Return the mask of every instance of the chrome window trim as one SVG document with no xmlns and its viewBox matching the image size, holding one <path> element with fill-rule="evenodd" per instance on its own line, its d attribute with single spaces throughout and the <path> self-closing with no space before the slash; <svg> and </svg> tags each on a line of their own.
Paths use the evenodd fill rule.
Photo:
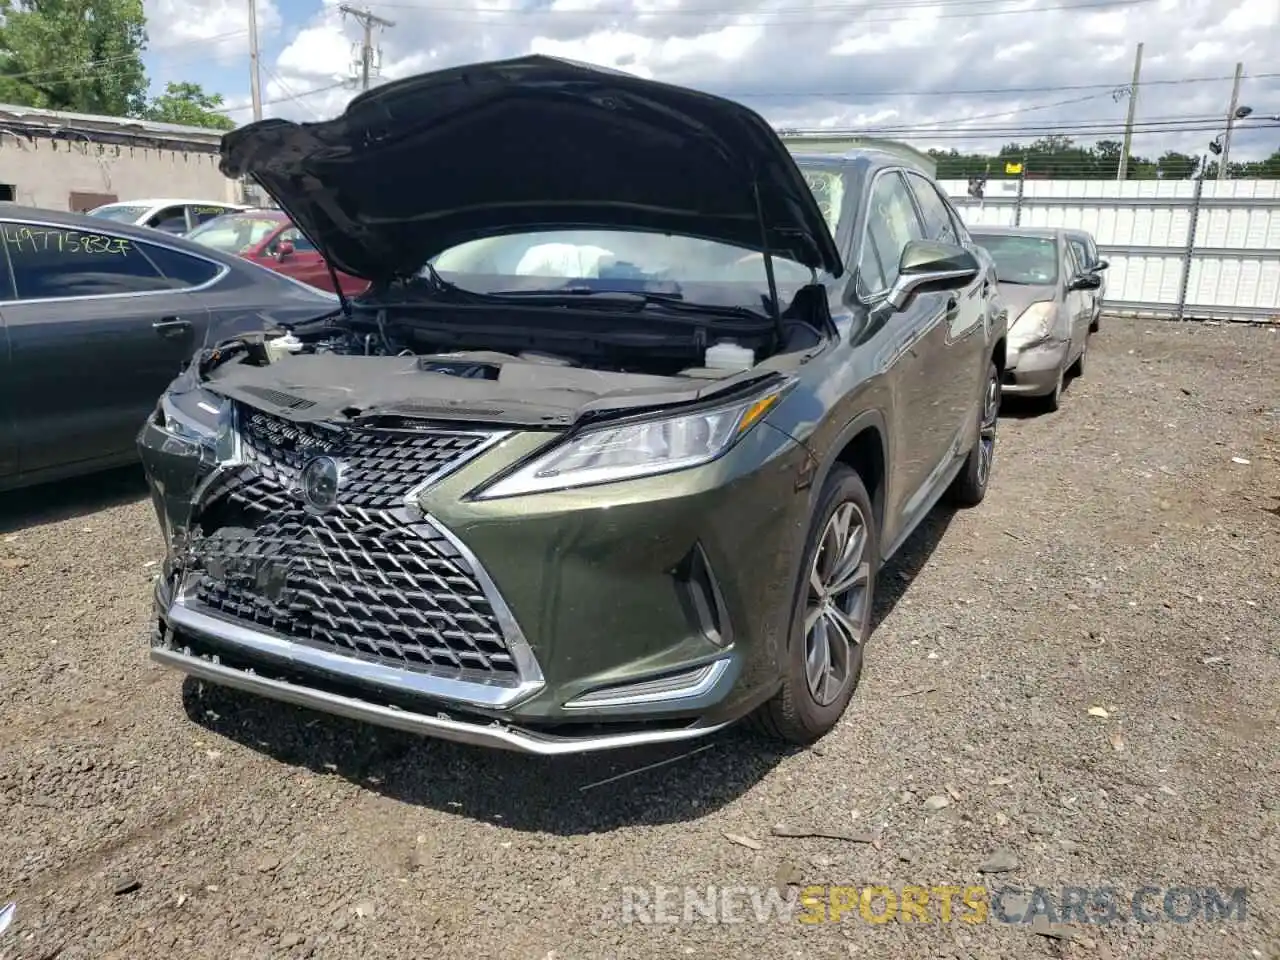
<svg viewBox="0 0 1280 960">
<path fill-rule="evenodd" d="M 41 298 L 22 297 L 0 302 L 3 306 L 107 300 L 142 297 L 178 293 L 194 293 L 206 290 L 223 280 L 231 271 L 230 266 L 202 255 L 178 248 L 160 240 L 144 239 L 112 233 L 106 230 L 95 232 L 136 243 L 153 245 L 218 267 L 219 271 L 213 278 L 199 285 L 144 291 Z M 65 230 L 74 232 L 87 233 L 92 231 L 53 221 L 4 216 L 0 211 L 0 224 L 18 224 L 46 229 Z M 168 235 L 157 231 L 158 237 L 163 238 Z M 17 283 L 15 271 L 14 283 L 16 292 Z M 112 221 L 102 218 L 106 223 Z"/>
<path fill-rule="evenodd" d="M 923 182 L 938 200 L 941 205 L 947 221 L 943 229 L 949 228 L 952 234 L 952 240 L 959 244 L 960 240 L 955 224 L 953 215 L 940 188 L 926 175 L 918 171 L 905 169 L 908 187 L 923 225 L 927 228 L 927 223 L 923 223 L 927 219 L 920 200 L 910 178 L 914 178 Z"/>
<path fill-rule="evenodd" d="M 888 166 L 876 171 L 865 191 L 865 204 L 862 214 L 861 234 L 856 248 L 858 255 L 853 268 L 856 278 L 856 286 L 860 287 L 859 296 L 867 305 L 874 305 L 884 300 L 892 289 L 892 283 L 888 284 L 882 289 L 868 292 L 863 285 L 860 268 L 862 253 L 866 246 L 869 229 L 869 201 L 880 178 L 890 174 L 897 174 L 915 211 L 916 203 L 909 184 L 903 178 L 910 168 L 898 166 Z M 921 222 L 921 231 L 923 237 L 924 227 Z"/>
</svg>

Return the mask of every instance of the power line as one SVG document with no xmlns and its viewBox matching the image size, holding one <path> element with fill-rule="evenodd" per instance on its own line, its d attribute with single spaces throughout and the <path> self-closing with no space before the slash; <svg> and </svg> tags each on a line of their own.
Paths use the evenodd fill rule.
<svg viewBox="0 0 1280 960">
<path fill-rule="evenodd" d="M 525 29 L 526 25 L 518 21 L 527 17 L 548 16 L 566 19 L 600 17 L 600 11 L 555 9 L 546 7 L 496 11 L 504 19 L 494 19 L 471 7 L 454 7 L 398 2 L 379 2 L 382 7 L 417 10 L 456 21 L 483 24 L 488 28 L 496 27 Z M 972 10 L 935 14 L 929 19 L 944 19 L 1041 14 L 1046 12 L 1120 8 L 1150 3 L 1154 0 L 1086 0 L 1086 2 L 991 10 Z M 773 14 L 794 14 L 814 23 L 837 22 L 813 17 L 813 7 L 782 8 L 762 12 L 770 15 L 770 19 L 746 19 L 737 10 L 664 10 L 651 16 L 688 16 L 709 17 L 730 16 L 735 19 L 723 28 L 759 26 L 797 22 L 785 16 L 780 19 Z M 922 18 L 915 16 L 857 17 L 852 22 L 859 25 L 916 21 Z M 832 7 L 828 12 L 839 13 L 842 22 L 849 22 L 850 16 L 871 8 L 858 6 Z M 952 6 L 945 3 L 922 4 L 917 9 Z M 969 4 L 977 0 L 960 0 Z"/>
<path fill-rule="evenodd" d="M 351 79 L 345 79 L 325 85 L 305 90 L 286 96 L 263 101 L 261 106 L 266 107 L 292 101 L 299 101 L 305 98 L 341 88 L 350 89 Z M 251 103 L 234 107 L 220 108 L 214 112 L 225 114 L 234 113 L 253 108 Z"/>
<path fill-rule="evenodd" d="M 396 26 L 393 21 L 375 15 L 367 8 L 361 10 L 344 3 L 338 7 L 344 18 L 349 14 L 360 23 L 363 31 L 363 41 L 361 47 L 360 70 L 361 90 L 368 90 L 375 49 L 372 40 L 373 27 L 381 29 Z M 378 50 L 379 62 L 382 54 Z"/>
<path fill-rule="evenodd" d="M 1051 93 L 1090 90 L 1111 90 L 1130 87 L 1130 81 L 1123 80 L 1109 83 L 1071 84 L 1047 86 L 943 90 L 889 90 L 881 91 L 865 90 L 786 92 L 751 92 L 721 93 L 721 95 L 737 98 L 795 98 L 814 99 L 827 98 L 943 96 L 948 97 L 971 96 L 992 96 L 1028 93 Z M 1234 75 L 1148 80 L 1141 80 L 1139 87 L 1198 84 L 1232 80 Z M 1270 73 L 1243 75 L 1243 79 L 1271 79 L 1280 78 L 1280 73 Z"/>
<path fill-rule="evenodd" d="M 883 131 L 873 128 L 862 128 L 842 132 L 848 136 L 881 136 L 901 140 L 953 140 L 976 141 L 982 140 L 1032 138 L 1038 139 L 1056 136 L 1065 136 L 1071 139 L 1090 137 L 1104 139 L 1123 136 L 1125 128 L 1122 123 L 1114 126 L 1085 129 L 1070 129 L 1052 128 L 1009 130 L 1004 132 L 970 131 Z M 1220 131 L 1222 120 L 1215 123 L 1135 131 L 1135 137 L 1192 133 L 1215 132 Z M 1280 123 L 1253 124 L 1250 129 L 1280 129 Z M 841 132 L 829 132 L 824 130 L 824 135 L 841 136 Z"/>
<path fill-rule="evenodd" d="M 242 36 L 250 31 L 246 29 L 219 35 L 213 37 L 187 40 L 142 50 L 137 53 L 120 55 L 103 59 L 21 72 L 10 74 L 0 74 L 0 78 L 11 80 L 48 76 L 70 71 L 80 74 L 86 71 L 139 58 L 142 54 L 150 52 L 162 52 L 170 49 L 197 44 L 205 45 L 222 40 Z M 75 76 L 63 79 L 69 80 L 82 79 L 100 79 L 96 77 L 85 78 Z"/>
</svg>

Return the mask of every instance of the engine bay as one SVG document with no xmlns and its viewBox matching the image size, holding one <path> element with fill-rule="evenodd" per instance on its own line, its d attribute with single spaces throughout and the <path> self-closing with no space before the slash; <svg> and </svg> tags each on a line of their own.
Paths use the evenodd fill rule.
<svg viewBox="0 0 1280 960">
<path fill-rule="evenodd" d="M 745 390 L 761 380 L 785 375 L 827 342 L 827 336 L 809 322 L 787 317 L 779 328 L 765 318 L 694 323 L 684 317 L 612 316 L 596 309 L 583 313 L 543 309 L 488 310 L 467 316 L 454 311 L 410 314 L 406 320 L 387 317 L 394 311 L 358 309 L 354 316 L 332 315 L 288 330 L 235 336 L 198 355 L 194 377 L 220 393 L 300 421 L 335 417 L 349 419 L 382 415 L 508 422 L 549 428 L 574 423 L 581 417 L 699 402 Z"/>
</svg>

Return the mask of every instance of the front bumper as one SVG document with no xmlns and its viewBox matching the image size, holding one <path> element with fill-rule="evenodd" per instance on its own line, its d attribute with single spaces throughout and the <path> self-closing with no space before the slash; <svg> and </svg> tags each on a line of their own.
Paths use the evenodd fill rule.
<svg viewBox="0 0 1280 960">
<path fill-rule="evenodd" d="M 204 680 L 354 719 L 460 742 L 551 755 L 687 740 L 722 729 L 772 695 L 780 681 L 778 637 L 785 637 L 791 609 L 792 567 L 807 496 L 795 483 L 806 463 L 805 450 L 785 435 L 762 423 L 720 460 L 696 470 L 593 488 L 492 501 L 468 501 L 466 492 L 547 441 L 546 435 L 516 434 L 416 494 L 422 517 L 458 549 L 499 619 L 519 675 L 514 680 L 453 676 L 391 663 L 365 652 L 329 648 L 202 604 L 183 544 L 187 512 L 209 487 L 209 477 L 164 444 L 164 431 L 149 423 L 139 440 L 161 525 L 180 546 L 170 552 L 156 594 L 152 659 Z M 702 601 L 690 596 L 690 562 L 701 569 Z"/>
<path fill-rule="evenodd" d="M 1065 367 L 1069 346 L 1067 341 L 1050 341 L 1021 349 L 1009 357 L 1002 387 L 1002 394 L 1018 396 L 1045 396 L 1053 392 L 1059 376 Z"/>
</svg>

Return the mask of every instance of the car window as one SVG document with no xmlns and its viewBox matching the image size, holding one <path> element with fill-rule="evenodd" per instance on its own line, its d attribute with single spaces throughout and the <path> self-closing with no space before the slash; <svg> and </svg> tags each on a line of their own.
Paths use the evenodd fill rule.
<svg viewBox="0 0 1280 960">
<path fill-rule="evenodd" d="M 139 245 L 129 238 L 67 228 L 8 222 L 0 224 L 12 268 L 17 298 L 22 300 L 132 293 L 171 289 L 175 286 L 143 253 Z"/>
<path fill-rule="evenodd" d="M 963 219 L 957 210 L 946 196 L 941 195 L 949 215 L 951 219 L 953 228 L 958 241 L 962 244 L 972 244 L 972 237 L 967 228 Z"/>
<path fill-rule="evenodd" d="M 1060 272 L 1060 257 L 1056 241 L 1051 238 L 1041 236 L 1009 234 L 986 234 L 974 233 L 973 238 L 974 242 L 986 249 L 994 261 L 998 280 L 1003 283 L 1031 285 L 1051 285 L 1057 283 Z"/>
<path fill-rule="evenodd" d="M 148 207 L 140 205 L 108 204 L 89 211 L 88 215 L 105 219 L 133 224 L 137 222 L 139 218 L 146 214 Z"/>
<path fill-rule="evenodd" d="M 222 269 L 220 265 L 200 257 L 191 256 L 169 248 L 140 242 L 138 245 L 147 257 L 160 271 L 168 279 L 175 282 L 172 286 L 191 287 L 200 286 L 214 279 Z"/>
<path fill-rule="evenodd" d="M 187 227 L 185 207 L 180 205 L 163 209 L 149 218 L 146 225 L 169 233 L 182 234 L 187 232 Z"/>
<path fill-rule="evenodd" d="M 951 216 L 946 205 L 939 195 L 935 187 L 926 178 L 910 172 L 906 177 L 918 202 L 924 219 L 926 239 L 956 243 L 958 238 Z"/>
<path fill-rule="evenodd" d="M 889 172 L 879 176 L 872 187 L 868 204 L 866 237 L 858 260 L 858 275 L 865 294 L 873 295 L 887 290 L 897 278 L 902 252 L 911 240 L 924 239 L 924 231 L 905 183 L 899 173 Z"/>
<path fill-rule="evenodd" d="M 829 231 L 835 236 L 843 207 L 844 189 L 845 184 L 844 177 L 839 171 L 805 165 L 801 169 L 807 184 L 814 195 Z"/>
<path fill-rule="evenodd" d="M 1069 243 L 1076 265 L 1076 271 L 1087 267 L 1091 262 L 1086 245 L 1081 241 L 1072 238 Z"/>
<path fill-rule="evenodd" d="M 193 223 L 197 225 L 207 222 L 229 212 L 227 208 L 216 205 L 202 205 L 192 204 L 189 209 Z"/>
<path fill-rule="evenodd" d="M 281 226 L 280 217 L 255 215 L 235 212 L 213 219 L 197 227 L 188 235 L 186 239 L 229 253 L 246 254 L 253 250 Z"/>
</svg>

